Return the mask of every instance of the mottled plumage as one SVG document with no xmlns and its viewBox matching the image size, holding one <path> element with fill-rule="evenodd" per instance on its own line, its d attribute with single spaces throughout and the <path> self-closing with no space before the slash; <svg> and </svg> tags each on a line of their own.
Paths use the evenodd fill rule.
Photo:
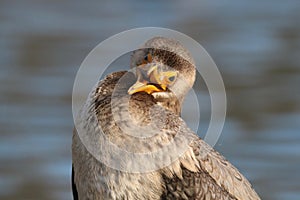
<svg viewBox="0 0 300 200">
<path fill-rule="evenodd" d="M 226 199 L 253 200 L 260 199 L 244 176 L 222 156 L 214 150 L 189 129 L 185 123 L 180 117 L 180 107 L 186 93 L 192 86 L 195 77 L 194 64 L 187 51 L 178 43 L 173 40 L 162 38 L 154 38 L 146 43 L 147 53 L 151 51 L 157 62 L 167 63 L 183 74 L 184 78 L 189 78 L 189 82 L 185 86 L 179 87 L 175 84 L 177 95 L 173 96 L 172 92 L 168 91 L 157 94 L 148 94 L 141 91 L 130 96 L 129 104 L 126 103 L 127 90 L 137 81 L 134 75 L 123 72 L 118 72 L 110 74 L 98 84 L 90 94 L 80 115 L 79 120 L 85 131 L 92 134 L 97 138 L 97 127 L 89 126 L 90 122 L 97 120 L 105 135 L 111 142 L 119 147 L 124 148 L 132 152 L 148 152 L 174 140 L 175 145 L 179 150 L 185 142 L 190 142 L 182 155 L 168 166 L 144 173 L 131 173 L 113 169 L 100 162 L 89 153 L 74 128 L 72 151 L 74 173 L 72 177 L 74 199 L 141 199 L 212 199 L 219 200 Z M 126 126 L 131 126 L 131 119 L 141 126 L 148 125 L 154 118 L 156 123 L 161 124 L 158 133 L 154 136 L 145 140 L 124 134 L 114 119 L 112 113 L 112 109 L 117 110 L 122 123 Z M 146 52 L 142 50 L 134 53 L 132 60 L 132 66 L 136 65 Z M 178 53 L 182 58 L 162 50 L 152 50 L 158 46 L 166 50 Z M 184 138 L 180 142 L 173 139 L 178 134 Z M 126 162 L 126 156 L 120 163 L 126 166 L 133 164 Z M 113 91 L 117 100 L 111 105 Z M 124 115 L 126 108 L 131 116 L 129 117 Z M 171 155 L 165 154 L 165 160 L 170 159 Z M 117 84 L 122 76 L 122 84 Z M 144 162 L 145 166 L 151 163 Z"/>
</svg>

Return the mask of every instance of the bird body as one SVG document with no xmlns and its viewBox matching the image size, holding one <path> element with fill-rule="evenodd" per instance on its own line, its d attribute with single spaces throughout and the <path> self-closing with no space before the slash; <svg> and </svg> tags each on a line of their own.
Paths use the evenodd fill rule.
<svg viewBox="0 0 300 200">
<path fill-rule="evenodd" d="M 113 168 L 95 158 L 83 143 L 75 128 L 73 133 L 72 154 L 73 167 L 72 182 L 74 199 L 89 199 L 93 200 L 108 199 L 213 199 L 219 200 L 226 199 L 253 200 L 260 199 L 246 178 L 222 156 L 191 131 L 180 117 L 181 104 L 187 91 L 193 85 L 195 72 L 186 69 L 182 70 L 179 65 L 183 64 L 193 66 L 193 62 L 183 48 L 177 43 L 172 40 L 163 38 L 154 38 L 148 42 L 148 47 L 152 45 L 168 48 L 169 52 L 173 46 L 179 45 L 179 53 L 184 59 L 176 63 L 176 57 L 164 53 L 161 59 L 167 58 L 171 60 L 168 64 L 191 79 L 186 85 L 178 87 L 180 76 L 171 78 L 169 82 L 160 82 L 161 78 L 157 78 L 158 74 L 164 78 L 173 77 L 174 73 L 166 73 L 166 71 L 153 71 L 153 67 L 147 68 L 149 79 L 153 82 L 153 87 L 148 84 L 142 85 L 145 81 L 130 73 L 125 72 L 116 72 L 109 75 L 97 84 L 89 96 L 79 116 L 78 122 L 87 135 L 93 135 L 97 144 L 101 140 L 97 130 L 100 126 L 107 140 L 119 148 L 134 153 L 144 153 L 151 152 L 171 142 L 175 143 L 169 151 L 161 156 L 162 160 L 173 161 L 168 164 L 154 170 L 146 169 L 153 164 L 153 160 L 147 160 L 128 162 L 129 158 L 125 156 L 118 159 L 120 169 Z M 130 128 L 134 125 L 143 127 L 154 122 L 157 126 L 156 134 L 151 137 L 144 139 L 139 138 L 124 133 L 124 128 Z M 147 170 L 141 172 L 132 172 L 124 170 L 137 165 Z M 160 54 L 151 52 L 155 60 L 155 55 L 162 55 L 160 50 Z M 181 152 L 176 158 L 173 152 Z M 138 52 L 132 57 L 136 60 L 135 56 L 143 53 Z M 90 126 L 96 121 L 97 126 Z M 174 92 L 167 89 L 173 87 Z M 182 89 L 176 91 L 174 87 Z M 114 159 L 108 156 L 107 160 Z M 175 92 L 177 98 L 173 98 Z M 168 46 L 163 41 L 167 41 Z M 176 78 L 176 81 L 172 82 Z"/>
</svg>

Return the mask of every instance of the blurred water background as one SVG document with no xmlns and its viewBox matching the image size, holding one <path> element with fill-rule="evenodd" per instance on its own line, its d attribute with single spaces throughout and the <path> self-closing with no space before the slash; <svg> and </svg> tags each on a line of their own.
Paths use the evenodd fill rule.
<svg viewBox="0 0 300 200">
<path fill-rule="evenodd" d="M 70 177 L 71 165 L 71 139 L 73 123 L 71 107 L 71 93 L 76 72 L 86 55 L 101 41 L 112 35 L 130 28 L 149 26 L 159 26 L 178 30 L 192 37 L 205 47 L 218 66 L 223 77 L 227 92 L 228 104 L 227 118 L 223 133 L 218 143 L 215 147 L 245 174 L 263 199 L 300 199 L 300 89 L 300 28 L 299 24 L 300 14 L 300 2 L 296 0 L 270 0 L 260 1 L 256 0 L 206 1 L 193 0 L 189 1 L 170 0 L 162 1 L 140 1 L 136 0 L 122 1 L 38 1 L 34 0 L 20 1 L 0 0 L 0 64 L 1 68 L 0 79 L 0 125 L 1 129 L 0 150 L 0 200 L 39 199 L 71 199 Z"/>
</svg>

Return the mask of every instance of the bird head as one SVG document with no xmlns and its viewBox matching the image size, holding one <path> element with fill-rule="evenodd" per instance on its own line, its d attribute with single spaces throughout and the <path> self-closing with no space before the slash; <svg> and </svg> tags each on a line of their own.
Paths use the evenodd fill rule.
<svg viewBox="0 0 300 200">
<path fill-rule="evenodd" d="M 146 64 L 141 65 L 136 68 L 136 72 L 137 82 L 129 88 L 128 92 L 129 94 L 133 94 L 139 92 L 145 92 L 149 94 L 152 94 L 156 92 L 167 92 L 174 84 L 176 80 L 178 73 L 178 71 L 171 68 L 160 63 L 151 62 Z"/>
<path fill-rule="evenodd" d="M 195 64 L 189 52 L 177 41 L 172 39 L 161 37 L 156 37 L 147 41 L 142 48 L 134 52 L 131 59 L 131 68 L 135 68 L 137 81 L 136 83 L 129 88 L 128 93 L 129 95 L 140 92 L 145 92 L 153 96 L 158 99 L 165 99 L 176 98 L 181 102 L 186 94 L 193 86 L 195 79 Z"/>
</svg>

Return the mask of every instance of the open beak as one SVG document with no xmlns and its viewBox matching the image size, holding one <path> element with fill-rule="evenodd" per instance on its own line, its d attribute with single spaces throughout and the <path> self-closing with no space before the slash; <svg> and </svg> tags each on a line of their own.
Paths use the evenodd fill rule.
<svg viewBox="0 0 300 200">
<path fill-rule="evenodd" d="M 144 76 L 142 76 L 142 72 L 138 73 L 137 74 L 137 82 L 129 88 L 128 93 L 129 94 L 131 95 L 138 92 L 145 92 L 149 94 L 151 94 L 154 92 L 158 92 L 166 90 L 166 86 L 162 85 L 160 85 L 158 81 L 159 79 L 159 75 L 157 71 L 157 65 L 153 65 L 146 71 L 144 71 Z"/>
<path fill-rule="evenodd" d="M 129 94 L 131 95 L 138 92 L 145 92 L 149 94 L 154 93 L 152 92 L 156 92 L 163 91 L 154 85 L 149 84 L 144 82 L 145 83 L 138 81 L 134 84 L 134 85 L 129 88 L 128 93 Z"/>
</svg>

